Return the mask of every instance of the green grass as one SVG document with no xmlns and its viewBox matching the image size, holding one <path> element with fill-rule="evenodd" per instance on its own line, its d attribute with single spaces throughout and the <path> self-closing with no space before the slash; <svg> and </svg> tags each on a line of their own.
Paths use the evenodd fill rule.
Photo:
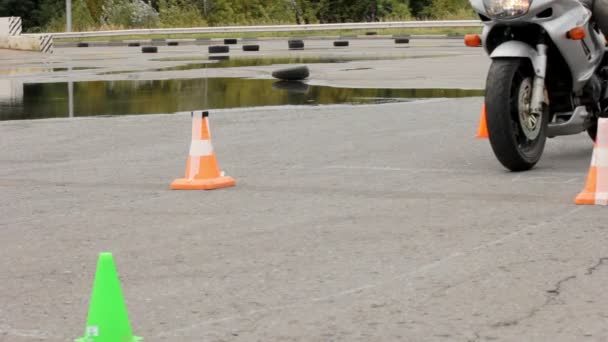
<svg viewBox="0 0 608 342">
<path fill-rule="evenodd" d="M 305 31 L 291 32 L 263 32 L 221 33 L 181 34 L 159 35 L 131 35 L 107 37 L 73 38 L 55 38 L 56 42 L 95 41 L 133 40 L 158 39 L 182 39 L 233 38 L 279 38 L 302 37 L 327 37 L 350 36 L 354 35 L 358 36 L 365 35 L 366 32 L 373 31 L 380 35 L 462 35 L 472 33 L 480 33 L 482 28 L 469 27 L 471 28 L 414 28 L 392 29 L 348 30 Z"/>
</svg>

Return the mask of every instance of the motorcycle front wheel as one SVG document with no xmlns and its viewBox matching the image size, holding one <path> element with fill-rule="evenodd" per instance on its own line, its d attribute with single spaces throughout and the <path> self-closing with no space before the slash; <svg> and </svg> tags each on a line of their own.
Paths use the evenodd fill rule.
<svg viewBox="0 0 608 342">
<path fill-rule="evenodd" d="M 542 115 L 530 113 L 533 82 L 535 75 L 529 60 L 522 58 L 510 58 L 506 59 L 493 59 L 487 78 L 485 101 L 488 131 L 490 143 L 495 155 L 502 165 L 512 171 L 525 171 L 533 168 L 540 159 L 545 145 L 548 120 L 548 111 L 544 110 Z"/>
</svg>

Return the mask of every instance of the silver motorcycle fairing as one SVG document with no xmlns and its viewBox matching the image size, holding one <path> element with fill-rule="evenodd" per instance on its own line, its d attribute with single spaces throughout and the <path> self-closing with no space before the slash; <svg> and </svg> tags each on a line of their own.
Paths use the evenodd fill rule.
<svg viewBox="0 0 608 342">
<path fill-rule="evenodd" d="M 533 0 L 529 10 L 525 15 L 509 19 L 493 19 L 484 22 L 484 27 L 481 41 L 486 42 L 489 35 L 497 26 L 518 26 L 530 24 L 537 24 L 544 29 L 560 52 L 570 69 L 573 83 L 573 91 L 578 94 L 592 76 L 601 62 L 604 54 L 605 39 L 602 34 L 592 28 L 590 21 L 591 11 L 579 2 L 574 0 Z M 530 51 L 524 51 L 519 44 L 509 44 L 494 55 L 494 51 L 500 48 L 500 46 L 510 42 L 506 42 L 496 47 L 490 47 L 484 44 L 484 48 L 492 58 L 501 57 L 529 57 Z M 567 33 L 571 28 L 585 26 L 587 35 L 583 40 L 572 40 L 567 37 Z M 471 0 L 472 7 L 479 13 L 487 17 L 485 8 L 482 0 Z M 540 18 L 536 15 L 550 8 L 553 12 L 552 16 L 545 18 Z"/>
<path fill-rule="evenodd" d="M 534 69 L 537 76 L 544 78 L 546 67 L 546 58 L 539 56 L 538 52 L 529 45 L 523 42 L 513 40 L 501 44 L 493 50 L 490 56 L 492 58 L 516 57 L 527 58 L 531 61 Z"/>
</svg>

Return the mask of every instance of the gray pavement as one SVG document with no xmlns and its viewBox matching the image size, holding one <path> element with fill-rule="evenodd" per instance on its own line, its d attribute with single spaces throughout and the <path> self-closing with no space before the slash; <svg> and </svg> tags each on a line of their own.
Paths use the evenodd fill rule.
<svg viewBox="0 0 608 342">
<path fill-rule="evenodd" d="M 185 114 L 0 122 L 0 261 L 0 341 L 65 341 L 82 336 L 98 252 L 109 251 L 115 255 L 134 332 L 152 341 L 608 341 L 608 298 L 602 291 L 608 277 L 608 243 L 604 207 L 575 207 L 572 200 L 584 185 L 593 145 L 584 134 L 550 140 L 539 167 L 527 173 L 508 173 L 497 163 L 486 140 L 474 140 L 482 98 L 426 100 L 394 104 L 351 106 L 285 107 L 212 111 L 213 141 L 221 167 L 238 181 L 237 187 L 209 192 L 176 192 L 168 190 L 169 183 L 183 174 L 190 138 L 190 115 Z M 450 75 L 429 78 L 450 88 Z M 481 82 L 486 71 L 480 69 L 472 81 Z M 454 66 L 456 61 L 446 56 L 443 63 Z"/>
<path fill-rule="evenodd" d="M 331 41 L 315 40 L 307 41 L 305 50 L 288 50 L 286 41 L 259 41 L 261 52 L 243 52 L 240 45 L 232 46 L 229 55 L 234 59 L 246 58 L 259 59 L 282 58 L 311 58 L 362 59 L 339 64 L 339 68 L 333 63 L 302 63 L 309 65 L 311 72 L 310 85 L 330 85 L 344 87 L 393 88 L 444 88 L 483 89 L 485 76 L 489 63 L 481 48 L 465 48 L 461 40 L 447 39 L 412 40 L 409 45 L 395 45 L 392 39 L 353 40 L 349 48 L 334 48 Z M 211 77 L 237 77 L 270 79 L 272 71 L 282 65 L 236 67 L 216 69 L 176 70 L 159 72 L 155 69 L 183 66 L 208 61 L 210 56 L 207 51 L 207 46 L 179 46 L 175 47 L 159 47 L 159 54 L 142 54 L 139 47 L 112 47 L 66 48 L 57 49 L 53 55 L 44 55 L 33 53 L 0 53 L 0 74 L 7 79 L 30 83 L 105 80 L 132 80 L 181 79 Z M 84 70 L 66 70 L 69 68 L 89 68 Z"/>
</svg>

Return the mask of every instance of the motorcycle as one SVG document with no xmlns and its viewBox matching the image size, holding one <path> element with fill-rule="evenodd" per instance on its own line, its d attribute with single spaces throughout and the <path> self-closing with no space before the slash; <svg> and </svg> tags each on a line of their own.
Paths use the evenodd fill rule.
<svg viewBox="0 0 608 342">
<path fill-rule="evenodd" d="M 484 26 L 482 35 L 465 35 L 466 46 L 482 46 L 491 59 L 491 65 L 487 75 L 485 94 L 486 117 L 490 143 L 496 158 L 510 171 L 523 171 L 531 169 L 541 158 L 547 138 L 581 133 L 587 131 L 591 138 L 595 139 L 598 118 L 608 106 L 608 71 L 605 67 L 605 39 L 592 18 L 592 12 L 577 0 L 470 0 L 472 6 L 479 16 Z"/>
</svg>

